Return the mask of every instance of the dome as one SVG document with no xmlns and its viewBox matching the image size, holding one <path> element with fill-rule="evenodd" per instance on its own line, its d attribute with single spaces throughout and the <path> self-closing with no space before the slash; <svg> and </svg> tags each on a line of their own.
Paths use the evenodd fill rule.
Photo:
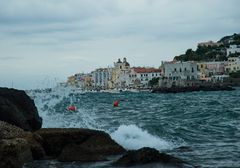
<svg viewBox="0 0 240 168">
<path fill-rule="evenodd" d="M 125 66 L 129 66 L 131 65 L 127 62 L 125 62 Z"/>
<path fill-rule="evenodd" d="M 122 63 L 122 62 L 119 58 L 117 62 L 118 63 Z"/>
</svg>

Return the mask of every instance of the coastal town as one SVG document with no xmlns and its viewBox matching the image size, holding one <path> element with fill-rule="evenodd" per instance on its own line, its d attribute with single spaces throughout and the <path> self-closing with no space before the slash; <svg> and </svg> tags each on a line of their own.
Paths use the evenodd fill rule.
<svg viewBox="0 0 240 168">
<path fill-rule="evenodd" d="M 87 91 L 125 90 L 142 90 L 154 88 L 170 88 L 175 86 L 184 87 L 212 84 L 210 85 L 219 84 L 227 84 L 232 83 L 233 85 L 239 84 L 240 58 L 240 45 L 234 41 L 234 35 L 229 38 L 225 38 L 223 42 L 216 42 L 210 41 L 198 43 L 198 49 L 210 49 L 215 52 L 214 58 L 206 61 L 200 60 L 199 61 L 193 60 L 179 60 L 179 57 L 175 57 L 172 61 L 159 61 L 159 67 L 132 67 L 125 57 L 121 60 L 120 58 L 113 63 L 113 67 L 108 67 L 98 68 L 89 73 L 77 73 L 71 76 L 69 76 L 66 82 L 59 84 L 62 86 L 69 86 L 81 89 Z M 225 59 L 218 59 L 221 55 Z M 238 33 L 236 37 L 240 37 Z M 189 52 L 187 49 L 186 54 Z"/>
</svg>

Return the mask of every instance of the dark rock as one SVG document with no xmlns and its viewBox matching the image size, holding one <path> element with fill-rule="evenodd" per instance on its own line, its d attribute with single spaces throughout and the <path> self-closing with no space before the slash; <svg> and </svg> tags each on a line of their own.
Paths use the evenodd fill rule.
<svg viewBox="0 0 240 168">
<path fill-rule="evenodd" d="M 107 160 L 104 156 L 100 154 L 95 152 L 95 151 L 90 149 L 87 147 L 83 147 L 80 145 L 73 144 L 69 144 L 64 147 L 59 157 L 58 158 L 59 161 L 66 162 L 77 161 L 86 162 L 101 161 L 105 161 Z"/>
<path fill-rule="evenodd" d="M 18 138 L 26 140 L 31 151 L 34 159 L 40 159 L 44 157 L 45 156 L 45 152 L 41 144 L 42 144 L 43 141 L 41 137 L 35 133 L 27 132 L 20 128 L 5 122 L 1 121 L 0 122 L 0 140 L 6 140 Z"/>
<path fill-rule="evenodd" d="M 180 87 L 174 86 L 176 87 L 169 87 L 171 88 L 164 87 L 154 88 L 152 91 L 152 93 L 177 93 L 186 92 L 203 91 L 230 91 L 235 90 L 235 89 L 229 86 L 223 85 L 204 85 L 202 86 L 194 86 Z"/>
<path fill-rule="evenodd" d="M 33 100 L 23 91 L 17 90 L 16 89 L 0 88 L 0 121 L 4 121 L 17 126 L 25 130 L 30 131 L 34 131 L 40 129 L 42 124 L 42 119 L 43 118 L 39 117 L 38 112 Z"/>
<path fill-rule="evenodd" d="M 81 150 L 79 149 L 84 149 L 86 153 L 86 155 L 89 155 L 89 153 L 94 154 L 97 156 L 100 155 L 108 155 L 121 154 L 125 152 L 125 149 L 119 145 L 114 141 L 111 138 L 108 134 L 102 131 L 93 130 L 87 129 L 83 129 L 73 128 L 69 129 L 59 128 L 43 128 L 37 131 L 37 132 L 43 139 L 43 146 L 45 150 L 47 155 L 52 156 L 58 157 L 60 154 L 60 160 L 64 160 L 64 155 L 70 151 L 75 154 Z M 74 148 L 71 146 L 66 146 L 69 145 L 73 145 L 71 144 L 77 145 L 74 147 L 77 147 L 75 152 L 74 153 Z M 71 158 L 66 158 L 66 160 L 71 160 Z M 79 160 L 78 156 L 76 156 L 76 159 Z M 81 153 L 82 156 L 85 153 Z"/>
<path fill-rule="evenodd" d="M 32 155 L 29 144 L 28 143 L 25 139 L 19 138 L 16 138 L 12 139 L 4 139 L 0 140 L 0 167 L 3 168 L 22 168 L 23 164 L 27 162 L 32 161 Z"/>
<path fill-rule="evenodd" d="M 187 163 L 186 162 L 174 157 L 164 153 L 159 153 L 159 151 L 155 149 L 146 147 L 136 150 L 129 151 L 123 156 L 120 159 L 113 163 L 114 166 L 132 166 L 146 164 L 155 163 L 159 163 L 164 165 L 167 167 L 186 167 Z"/>
</svg>

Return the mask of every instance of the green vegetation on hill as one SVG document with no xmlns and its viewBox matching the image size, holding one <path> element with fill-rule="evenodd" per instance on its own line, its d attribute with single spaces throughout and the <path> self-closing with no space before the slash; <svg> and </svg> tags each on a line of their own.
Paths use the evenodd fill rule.
<svg viewBox="0 0 240 168">
<path fill-rule="evenodd" d="M 235 34 L 237 33 L 234 34 L 230 36 L 226 36 L 222 38 L 217 42 L 220 42 L 224 44 L 222 45 L 240 45 L 240 34 Z"/>
<path fill-rule="evenodd" d="M 230 44 L 231 45 L 235 45 L 233 44 L 240 45 L 240 34 L 235 34 L 233 35 L 224 37 L 217 42 L 221 45 L 217 46 L 198 46 L 196 50 L 196 51 L 189 49 L 186 50 L 185 54 L 179 55 L 180 56 L 175 56 L 174 59 L 178 61 L 226 61 L 227 59 L 226 52 L 226 48 L 228 48 Z"/>
</svg>

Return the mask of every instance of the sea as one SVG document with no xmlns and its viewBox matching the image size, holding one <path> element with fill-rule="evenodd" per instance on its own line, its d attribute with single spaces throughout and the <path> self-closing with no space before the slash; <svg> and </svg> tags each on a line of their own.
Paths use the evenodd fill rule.
<svg viewBox="0 0 240 168">
<path fill-rule="evenodd" d="M 68 91 L 58 90 L 46 92 L 37 92 L 31 91 L 30 95 L 34 100 L 40 115 L 43 119 L 43 127 L 48 128 L 86 128 L 102 130 L 108 133 L 118 143 L 127 149 L 138 149 L 144 147 L 151 147 L 179 158 L 199 167 L 216 168 L 235 168 L 240 167 L 240 87 L 233 91 L 213 91 L 209 92 L 205 91 L 184 93 L 172 93 L 164 94 L 144 92 L 134 93 L 130 92 L 112 93 L 100 93 L 102 92 L 79 94 L 75 94 Z M 106 163 L 80 163 L 76 162 L 68 163 L 60 163 L 54 160 L 48 161 L 37 161 L 25 167 L 77 168 L 92 167 L 111 167 Z M 69 105 L 76 105 L 77 111 L 70 111 L 66 110 Z M 119 107 L 113 107 L 113 102 L 119 100 Z"/>
</svg>

